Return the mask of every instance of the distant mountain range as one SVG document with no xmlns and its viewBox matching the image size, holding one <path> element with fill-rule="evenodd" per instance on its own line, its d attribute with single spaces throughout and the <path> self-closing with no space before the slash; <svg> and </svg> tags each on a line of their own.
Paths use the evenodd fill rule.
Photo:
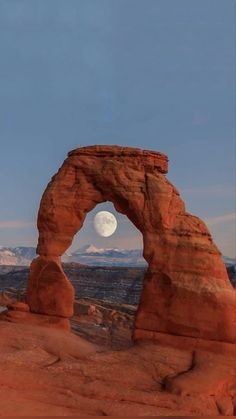
<svg viewBox="0 0 236 419">
<path fill-rule="evenodd" d="M 147 264 L 143 257 L 142 253 L 142 249 L 134 249 L 130 250 L 126 249 L 108 248 L 98 248 L 93 245 L 85 245 L 73 253 L 64 255 L 62 260 L 65 262 L 75 262 L 80 263 L 85 265 L 96 266 L 130 266 L 139 267 L 146 266 Z"/>
<path fill-rule="evenodd" d="M 125 249 L 109 248 L 104 249 L 95 247 L 94 245 L 90 244 L 91 245 L 86 245 L 71 253 L 63 254 L 62 261 L 68 263 L 74 262 L 91 266 L 124 266 L 139 267 L 146 266 L 147 264 L 142 255 L 142 249 L 135 249 L 129 250 Z M 33 247 L 0 247 L 0 265 L 23 266 L 29 266 L 33 258 L 36 258 L 36 249 Z"/>
<path fill-rule="evenodd" d="M 69 263 L 74 262 L 91 266 L 121 266 L 142 267 L 147 265 L 147 264 L 142 255 L 142 249 L 134 249 L 98 248 L 92 244 L 88 244 L 71 253 L 67 253 L 62 257 L 62 261 Z M 33 258 L 36 258 L 36 249 L 33 247 L 4 247 L 0 246 L 0 265 L 23 266 L 29 266 Z M 223 260 L 226 266 L 236 266 L 236 259 L 225 257 L 223 255 Z"/>
<path fill-rule="evenodd" d="M 33 247 L 6 247 L 0 246 L 0 265 L 23 266 L 27 266 L 31 264 L 32 259 L 36 257 L 36 249 Z"/>
</svg>

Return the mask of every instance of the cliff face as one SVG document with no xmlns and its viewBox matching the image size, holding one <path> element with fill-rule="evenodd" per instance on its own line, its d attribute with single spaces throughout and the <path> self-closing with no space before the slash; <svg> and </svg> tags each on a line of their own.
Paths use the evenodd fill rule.
<svg viewBox="0 0 236 419">
<path fill-rule="evenodd" d="M 129 304 L 138 305 L 142 289 L 145 272 L 143 268 L 91 267 L 81 266 L 77 264 L 63 264 L 64 271 L 74 287 L 76 299 L 85 297 L 96 298 L 102 300 L 106 300 L 120 304 Z M 21 290 L 26 288 L 29 273 L 29 269 L 20 269 L 0 275 L 0 290 L 4 291 L 10 288 Z"/>
<path fill-rule="evenodd" d="M 107 267 L 83 266 L 75 263 L 69 264 L 63 264 L 63 268 L 65 273 L 71 282 L 75 290 L 75 298 L 81 298 L 88 297 L 111 301 L 120 304 L 130 304 L 137 305 L 140 299 L 146 268 Z M 13 266 L 0 266 L 0 292 L 3 292 L 9 288 L 18 291 L 26 289 L 29 272 L 29 268 Z M 228 274 L 234 273 L 234 267 L 230 267 Z M 234 286 L 235 275 L 231 279 Z"/>
<path fill-rule="evenodd" d="M 80 267 L 79 270 L 76 268 L 65 268 L 65 272 L 70 279 L 75 289 L 75 293 L 77 297 L 88 297 L 111 301 L 115 303 L 126 304 L 131 304 L 138 305 L 142 289 L 144 275 L 145 273 L 145 269 L 133 268 L 111 268 L 89 267 Z"/>
<path fill-rule="evenodd" d="M 222 341 L 236 342 L 236 295 L 228 279 L 227 273 L 218 251 L 205 224 L 198 218 L 186 212 L 184 203 L 175 187 L 166 178 L 168 158 L 162 153 L 116 146 L 91 146 L 77 149 L 71 152 L 56 175 L 52 179 L 43 195 L 38 216 L 39 241 L 37 250 L 39 257 L 32 262 L 28 287 L 28 301 L 32 312 L 64 317 L 72 316 L 73 310 L 74 291 L 61 266 L 60 257 L 70 246 L 73 238 L 82 226 L 87 213 L 99 203 L 110 200 L 119 212 L 126 215 L 142 233 L 144 245 L 144 256 L 149 265 L 145 278 L 135 323 L 134 339 L 149 338 L 153 340 L 160 333 Z"/>
</svg>

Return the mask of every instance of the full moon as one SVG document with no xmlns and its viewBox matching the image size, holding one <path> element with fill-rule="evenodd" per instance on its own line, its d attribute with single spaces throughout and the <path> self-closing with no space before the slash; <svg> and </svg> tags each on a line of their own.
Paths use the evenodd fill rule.
<svg viewBox="0 0 236 419">
<path fill-rule="evenodd" d="M 107 211 L 100 211 L 95 215 L 94 220 L 94 227 L 96 231 L 100 236 L 104 237 L 108 237 L 112 235 L 115 231 L 117 227 L 117 220 L 115 216 L 111 213 Z"/>
</svg>

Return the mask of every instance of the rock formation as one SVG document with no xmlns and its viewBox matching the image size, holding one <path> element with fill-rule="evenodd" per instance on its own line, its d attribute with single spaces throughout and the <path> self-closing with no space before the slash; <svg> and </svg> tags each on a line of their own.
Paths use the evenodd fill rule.
<svg viewBox="0 0 236 419">
<path fill-rule="evenodd" d="M 236 342 L 236 294 L 229 281 L 225 266 L 206 226 L 200 219 L 186 212 L 184 203 L 175 187 L 169 182 L 165 175 L 168 169 L 168 158 L 162 153 L 132 148 L 113 146 L 92 146 L 77 149 L 69 153 L 67 158 L 58 172 L 52 179 L 43 195 L 38 216 L 39 238 L 37 252 L 39 256 L 32 262 L 28 287 L 28 302 L 32 312 L 62 317 L 71 317 L 73 309 L 74 290 L 62 269 L 60 258 L 71 244 L 74 236 L 81 228 L 86 216 L 96 205 L 105 201 L 111 201 L 118 212 L 124 213 L 143 234 L 144 256 L 149 265 L 145 278 L 139 306 L 135 322 L 134 339 L 159 339 L 162 334 L 170 334 L 219 341 Z"/>
</svg>

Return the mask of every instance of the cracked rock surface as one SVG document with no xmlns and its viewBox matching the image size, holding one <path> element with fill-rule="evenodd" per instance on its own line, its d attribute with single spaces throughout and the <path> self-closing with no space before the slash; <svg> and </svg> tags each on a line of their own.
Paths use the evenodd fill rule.
<svg viewBox="0 0 236 419">
<path fill-rule="evenodd" d="M 0 363 L 0 410 L 2 416 L 82 416 L 86 415 L 97 416 L 111 415 L 128 416 L 180 416 L 233 415 L 236 392 L 236 353 L 234 345 L 219 343 L 215 345 L 214 352 L 207 350 L 201 342 L 191 338 L 185 344 L 185 350 L 169 335 L 169 344 L 166 344 L 166 336 L 159 336 L 159 343 L 142 342 L 121 350 L 111 350 L 88 341 L 65 330 L 37 325 L 31 313 L 24 312 L 26 320 L 23 325 L 17 317 L 0 317 L 0 350 L 1 354 Z"/>
</svg>

